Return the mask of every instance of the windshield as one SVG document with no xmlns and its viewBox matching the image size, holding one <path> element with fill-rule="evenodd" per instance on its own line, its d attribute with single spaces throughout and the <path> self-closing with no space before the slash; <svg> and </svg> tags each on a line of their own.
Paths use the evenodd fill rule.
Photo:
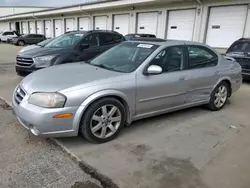
<svg viewBox="0 0 250 188">
<path fill-rule="evenodd" d="M 227 53 L 233 52 L 250 53 L 250 42 L 246 41 L 240 41 L 236 42 L 233 44 L 232 45 L 228 50 Z"/>
<path fill-rule="evenodd" d="M 134 71 L 135 70 L 144 62 L 147 57 L 159 47 L 158 45 L 129 42 L 124 42 L 112 48 L 96 58 L 91 61 L 90 64 L 96 66 L 107 69 L 119 72 L 129 73 Z"/>
<path fill-rule="evenodd" d="M 67 33 L 69 34 L 65 34 L 58 37 L 51 41 L 43 47 L 65 48 L 76 45 L 84 36 L 84 33 Z"/>
<path fill-rule="evenodd" d="M 49 43 L 51 40 L 52 42 L 52 39 L 49 39 L 45 40 L 36 44 L 39 46 L 43 46 L 42 47 Z"/>
</svg>

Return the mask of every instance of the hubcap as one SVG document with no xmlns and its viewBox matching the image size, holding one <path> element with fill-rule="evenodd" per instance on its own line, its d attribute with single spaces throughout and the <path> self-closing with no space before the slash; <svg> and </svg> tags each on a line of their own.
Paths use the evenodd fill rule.
<svg viewBox="0 0 250 188">
<path fill-rule="evenodd" d="M 121 122 L 121 113 L 119 109 L 116 106 L 112 105 L 104 105 L 96 111 L 92 117 L 91 122 L 91 130 L 94 135 L 99 138 L 107 138 L 111 136 L 116 133 L 120 126 Z"/>
<path fill-rule="evenodd" d="M 218 108 L 222 107 L 225 103 L 227 99 L 228 92 L 226 87 L 223 85 L 221 86 L 217 89 L 217 90 L 215 94 L 214 103 L 217 108 Z"/>
</svg>

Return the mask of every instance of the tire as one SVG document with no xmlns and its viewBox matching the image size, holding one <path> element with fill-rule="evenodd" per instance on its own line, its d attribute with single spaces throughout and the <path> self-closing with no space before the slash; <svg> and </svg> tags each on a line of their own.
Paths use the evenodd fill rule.
<svg viewBox="0 0 250 188">
<path fill-rule="evenodd" d="M 23 41 L 18 41 L 17 45 L 18 43 L 18 46 L 24 46 L 25 44 L 25 42 Z"/>
<path fill-rule="evenodd" d="M 210 110 L 215 111 L 221 110 L 225 105 L 229 97 L 230 88 L 229 87 L 228 83 L 225 82 L 225 81 L 221 81 L 223 82 L 219 83 L 213 91 L 211 95 L 209 104 L 207 106 Z M 223 90 L 221 90 L 223 87 L 225 92 L 220 92 Z"/>
<path fill-rule="evenodd" d="M 124 107 L 120 101 L 114 98 L 108 98 L 108 97 L 99 100 L 90 105 L 87 109 L 83 116 L 81 121 L 79 130 L 81 135 L 86 139 L 91 142 L 96 143 L 104 143 L 113 140 L 119 133 L 124 126 L 125 122 L 126 113 Z"/>
</svg>

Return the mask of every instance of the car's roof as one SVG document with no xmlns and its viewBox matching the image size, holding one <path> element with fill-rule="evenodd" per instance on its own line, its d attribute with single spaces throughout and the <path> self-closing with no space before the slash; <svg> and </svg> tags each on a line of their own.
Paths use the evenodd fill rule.
<svg viewBox="0 0 250 188">
<path fill-rule="evenodd" d="M 151 44 L 155 45 L 164 46 L 179 45 L 184 45 L 182 44 L 191 45 L 208 46 L 202 43 L 190 41 L 178 40 L 165 40 L 165 42 L 163 38 L 163 41 L 149 40 L 151 41 L 145 40 L 143 40 L 139 41 L 141 40 L 137 41 L 139 40 L 133 41 L 127 41 L 125 42 L 141 43 Z"/>
<path fill-rule="evenodd" d="M 106 33 L 104 32 L 109 33 L 120 34 L 121 36 L 121 34 L 115 31 L 107 30 L 91 30 L 87 31 L 73 30 L 74 31 L 69 31 L 64 34 L 73 33 L 79 33 L 80 35 L 80 33 L 84 34 L 89 33 L 96 33 L 102 32 Z"/>
<path fill-rule="evenodd" d="M 140 35 L 138 36 L 142 35 L 146 35 L 155 36 L 155 34 L 141 33 L 131 33 L 126 35 Z"/>
</svg>

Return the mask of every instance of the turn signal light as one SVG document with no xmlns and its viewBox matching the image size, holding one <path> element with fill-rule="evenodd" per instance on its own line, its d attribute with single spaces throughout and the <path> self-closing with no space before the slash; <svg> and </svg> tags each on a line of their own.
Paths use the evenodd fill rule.
<svg viewBox="0 0 250 188">
<path fill-rule="evenodd" d="M 69 118 L 73 116 L 73 114 L 71 113 L 65 113 L 63 114 L 58 114 L 52 117 L 56 119 L 60 119 Z"/>
</svg>

